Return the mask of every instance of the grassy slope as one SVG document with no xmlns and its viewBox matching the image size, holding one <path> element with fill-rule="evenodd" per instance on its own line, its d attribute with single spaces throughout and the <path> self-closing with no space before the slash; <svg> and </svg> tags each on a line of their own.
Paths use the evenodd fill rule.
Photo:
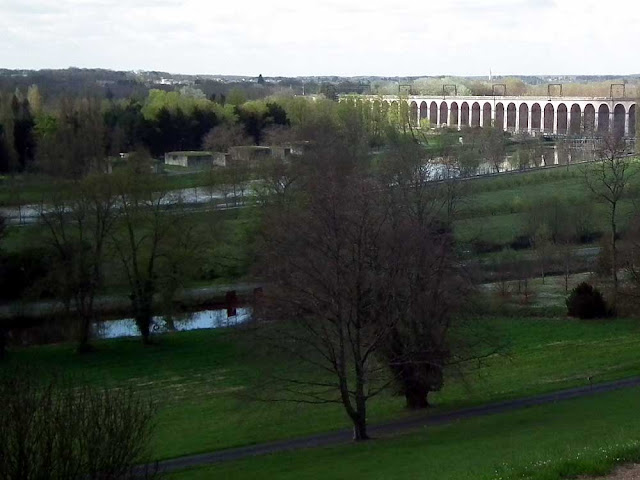
<svg viewBox="0 0 640 480">
<path fill-rule="evenodd" d="M 463 182 L 463 195 L 459 204 L 460 218 L 456 224 L 456 236 L 463 243 L 481 241 L 496 245 L 508 245 L 523 232 L 528 211 L 539 207 L 540 203 L 558 200 L 573 204 L 590 201 L 590 195 L 583 184 L 580 165 L 544 170 L 533 170 L 520 174 L 507 174 Z M 16 228 L 9 229 L 9 233 L 0 248 L 13 250 L 38 240 L 39 227 L 24 227 L 18 232 Z M 173 188 L 186 188 L 201 184 L 205 176 L 196 173 L 163 177 L 167 186 Z M 230 272 L 220 272 L 227 280 L 246 274 L 246 265 L 240 265 L 238 269 L 235 265 Z M 222 251 L 223 256 L 234 258 L 245 255 L 239 250 L 248 246 L 238 242 L 229 242 L 234 251 L 232 256 Z M 619 223 L 624 228 L 632 202 L 625 200 L 621 209 Z M 606 228 L 606 215 L 598 214 L 594 226 L 601 231 Z M 25 189 L 26 193 L 47 187 L 40 178 L 35 184 Z M 7 187 L 0 186 L 0 204 Z M 239 224 L 231 222 L 229 228 L 234 229 Z"/>
<path fill-rule="evenodd" d="M 99 352 L 83 357 L 76 356 L 69 345 L 38 347 L 13 351 L 9 364 L 31 364 L 47 369 L 56 368 L 96 384 L 113 386 L 126 384 L 150 394 L 160 402 L 158 427 L 153 446 L 157 459 L 277 439 L 294 437 L 349 426 L 344 414 L 338 405 L 317 406 L 249 401 L 245 396 L 252 394 L 252 384 L 261 374 L 260 361 L 239 347 L 239 338 L 231 331 L 195 331 L 163 336 L 158 346 L 144 348 L 135 338 L 99 342 Z M 587 383 L 590 375 L 595 382 L 640 374 L 640 359 L 637 354 L 640 343 L 640 328 L 635 321 L 588 322 L 560 319 L 493 319 L 484 321 L 510 343 L 510 357 L 495 357 L 469 375 L 467 383 L 450 381 L 444 390 L 434 397 L 438 411 L 501 399 L 510 398 Z M 384 395 L 371 401 L 370 420 L 375 422 L 404 415 L 401 398 Z M 273 361 L 284 370 L 292 367 L 275 357 Z"/>
<path fill-rule="evenodd" d="M 19 175 L 12 179 L 7 176 L 0 176 L 0 206 L 10 206 L 22 204 L 31 204 L 41 202 L 44 195 L 51 194 L 54 188 L 58 188 L 61 180 L 43 175 Z M 205 172 L 191 172 L 178 175 L 165 175 L 161 176 L 163 185 L 169 189 L 177 189 L 199 187 L 206 185 L 210 180 L 210 176 Z"/>
<path fill-rule="evenodd" d="M 526 218 L 526 212 L 543 202 L 555 199 L 572 203 L 586 202 L 589 196 L 582 182 L 580 165 L 574 165 L 566 168 L 543 170 L 534 170 L 521 174 L 507 174 L 477 179 L 465 182 L 463 190 L 464 195 L 460 203 L 460 219 L 457 223 L 456 234 L 459 240 L 466 242 L 480 240 L 500 245 L 506 245 L 512 242 L 522 231 Z M 188 174 L 162 177 L 168 188 L 189 188 L 202 184 L 206 179 L 204 174 Z M 41 196 L 43 190 L 49 188 L 42 178 L 26 181 L 22 196 Z M 37 227 L 32 227 L 19 234 L 10 234 L 6 242 L 9 249 L 14 245 L 19 245 L 30 236 L 37 234 Z M 0 184 L 0 206 L 7 193 L 7 187 Z"/>
<path fill-rule="evenodd" d="M 220 211 L 196 211 L 189 214 L 191 221 L 195 224 L 199 243 L 195 247 L 199 255 L 196 276 L 193 280 L 194 285 L 217 283 L 232 283 L 247 275 L 251 261 L 253 238 L 257 223 L 254 208 Z M 18 252 L 27 248 L 41 247 L 47 245 L 49 240 L 47 227 L 39 224 L 22 227 L 9 228 L 6 235 L 0 242 L 0 250 L 11 253 Z M 106 293 L 118 292 L 126 288 L 126 282 L 122 275 L 120 262 L 112 251 L 105 266 L 107 280 Z"/>
<path fill-rule="evenodd" d="M 172 480 L 195 480 L 213 478 L 268 478 L 291 479 L 317 478 L 330 479 L 373 479 L 406 478 L 442 480 L 499 480 L 516 479 L 556 480 L 579 474 L 604 474 L 621 461 L 640 461 L 640 416 L 636 415 L 640 394 L 639 388 L 589 398 L 562 402 L 509 413 L 461 421 L 451 425 L 429 428 L 418 433 L 356 445 L 343 446 L 271 455 L 178 473 L 171 476 Z"/>
</svg>

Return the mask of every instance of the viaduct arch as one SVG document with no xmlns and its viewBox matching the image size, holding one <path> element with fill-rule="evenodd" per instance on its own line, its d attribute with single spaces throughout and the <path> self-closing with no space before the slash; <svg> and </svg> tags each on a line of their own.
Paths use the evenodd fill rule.
<svg viewBox="0 0 640 480">
<path fill-rule="evenodd" d="M 442 96 L 438 97 L 413 95 L 401 98 L 397 96 L 365 97 L 385 103 L 390 106 L 391 111 L 398 113 L 400 102 L 407 102 L 403 107 L 408 109 L 410 120 L 413 125 L 420 125 L 421 120 L 428 120 L 431 125 L 458 128 L 494 125 L 507 131 L 514 132 L 542 133 L 558 135 L 588 135 L 612 132 L 629 137 L 635 136 L 637 121 L 636 116 L 637 108 L 636 101 L 628 98 L 596 97 L 592 98 L 570 97 L 496 96 Z"/>
</svg>

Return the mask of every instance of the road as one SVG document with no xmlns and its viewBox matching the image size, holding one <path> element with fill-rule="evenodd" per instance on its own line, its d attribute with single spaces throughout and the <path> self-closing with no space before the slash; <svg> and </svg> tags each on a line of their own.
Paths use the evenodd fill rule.
<svg viewBox="0 0 640 480">
<path fill-rule="evenodd" d="M 382 437 L 419 430 L 425 427 L 446 424 L 459 420 L 507 412 L 567 400 L 592 396 L 621 389 L 640 386 L 640 376 L 627 379 L 562 390 L 550 393 L 472 407 L 446 413 L 429 415 L 425 412 L 401 420 L 370 426 L 368 431 L 372 437 Z M 206 466 L 216 463 L 307 448 L 324 447 L 348 443 L 351 441 L 351 431 L 346 429 L 294 439 L 284 440 L 181 457 L 163 461 L 158 463 L 159 471 L 165 473 L 190 468 Z"/>
</svg>

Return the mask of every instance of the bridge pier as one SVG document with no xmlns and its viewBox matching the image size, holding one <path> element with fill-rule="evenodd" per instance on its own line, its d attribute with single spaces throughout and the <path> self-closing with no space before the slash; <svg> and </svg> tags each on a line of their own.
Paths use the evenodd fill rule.
<svg viewBox="0 0 640 480">
<path fill-rule="evenodd" d="M 418 126 L 423 118 L 428 119 L 432 125 L 440 127 L 444 124 L 459 130 L 466 126 L 472 127 L 493 125 L 506 131 L 527 132 L 531 134 L 535 132 L 572 135 L 610 132 L 615 131 L 627 136 L 635 136 L 637 108 L 636 100 L 625 98 L 538 97 L 512 96 L 493 97 L 483 96 L 465 96 L 437 97 L 413 95 L 401 100 L 396 96 L 366 96 L 372 101 L 386 103 L 387 109 L 394 104 L 398 107 L 398 101 L 406 101 L 409 109 L 409 121 Z M 533 120 L 538 120 L 538 108 L 540 112 L 540 124 L 534 128 Z M 550 123 L 547 128 L 545 120 Z"/>
<path fill-rule="evenodd" d="M 629 136 L 630 136 L 629 128 L 629 124 L 630 116 L 627 112 L 624 117 L 624 135 L 628 137 Z"/>
</svg>

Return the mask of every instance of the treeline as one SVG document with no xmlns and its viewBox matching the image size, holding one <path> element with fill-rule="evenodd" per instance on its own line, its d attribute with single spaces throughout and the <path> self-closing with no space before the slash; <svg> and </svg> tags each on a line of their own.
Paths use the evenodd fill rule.
<svg viewBox="0 0 640 480">
<path fill-rule="evenodd" d="M 171 91 L 185 85 L 192 85 L 204 92 L 208 98 L 226 96 L 233 90 L 243 90 L 249 99 L 260 99 L 273 94 L 294 88 L 297 94 L 303 83 L 295 79 L 279 79 L 277 83 L 258 82 L 256 78 L 248 80 L 219 81 L 214 79 L 187 75 L 177 75 L 164 72 L 136 72 L 93 69 L 67 68 L 67 69 L 19 70 L 0 69 L 0 91 L 26 90 L 31 85 L 39 85 L 46 103 L 53 104 L 63 97 L 91 96 L 102 99 L 117 100 L 133 97 L 139 99 L 145 98 L 152 89 Z"/>
<path fill-rule="evenodd" d="M 401 82 L 384 80 L 372 82 L 370 92 L 376 94 L 396 95 L 400 92 L 421 95 L 453 95 L 462 95 L 485 96 L 493 95 L 536 96 L 569 96 L 608 97 L 611 93 L 611 85 L 615 84 L 613 88 L 613 97 L 623 97 L 623 87 L 626 97 L 635 98 L 640 94 L 640 82 L 639 78 L 592 81 L 579 81 L 563 83 L 561 87 L 557 82 L 540 82 L 538 77 L 529 78 L 513 77 L 498 77 L 490 81 L 471 78 L 457 77 L 425 77 Z"/>
<path fill-rule="evenodd" d="M 243 91 L 234 91 L 227 97 L 219 97 L 216 101 L 209 99 L 198 89 L 184 89 L 176 91 L 151 90 L 146 98 L 141 101 L 134 98 L 111 100 L 92 97 L 63 97 L 52 107 L 45 107 L 38 86 L 31 86 L 26 91 L 18 90 L 13 93 L 0 93 L 0 173 L 40 172 L 56 176 L 77 178 L 94 171 L 106 171 L 108 157 L 118 157 L 121 152 L 131 152 L 142 147 L 157 157 L 168 151 L 183 150 L 201 150 L 204 136 L 217 126 L 240 126 L 250 143 L 258 144 L 263 140 L 264 130 L 273 125 L 287 126 L 290 122 L 283 107 L 274 101 L 247 101 Z"/>
</svg>

